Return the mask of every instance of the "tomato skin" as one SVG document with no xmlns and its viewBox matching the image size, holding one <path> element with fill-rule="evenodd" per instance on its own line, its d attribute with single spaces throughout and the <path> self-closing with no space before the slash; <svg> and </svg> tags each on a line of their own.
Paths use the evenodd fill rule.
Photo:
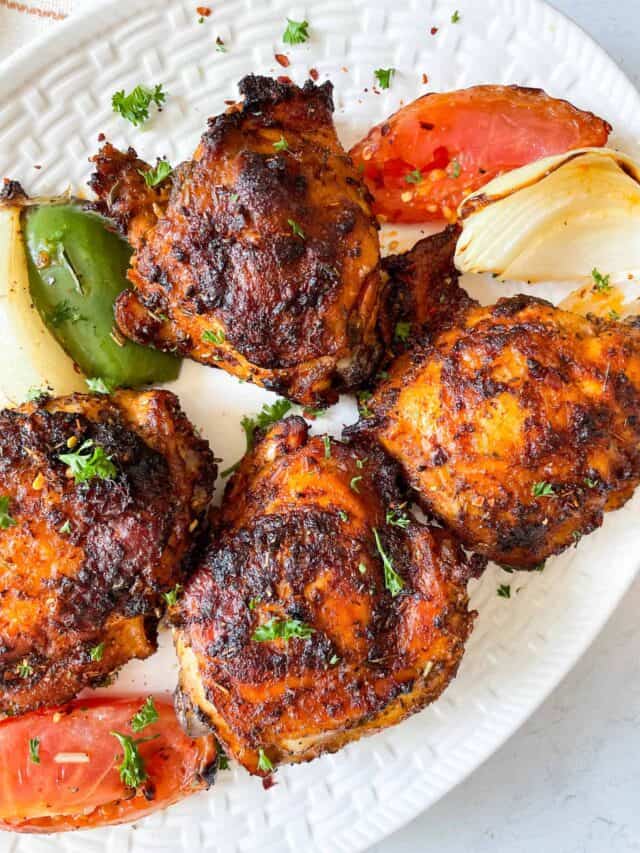
<svg viewBox="0 0 640 853">
<path fill-rule="evenodd" d="M 130 721 L 148 697 L 117 699 L 106 697 L 74 701 L 60 708 L 36 711 L 0 722 L 0 828 L 17 832 L 54 832 L 102 826 L 136 820 L 206 787 L 217 766 L 216 743 L 212 736 L 193 739 L 184 734 L 177 720 L 171 703 L 161 698 L 153 699 L 160 719 L 137 733 L 132 732 Z M 138 746 L 148 778 L 136 791 L 123 785 L 118 769 L 122 759 L 122 749 L 111 731 L 117 731 L 137 739 L 158 735 L 153 739 Z M 86 754 L 89 763 L 56 763 L 53 758 L 62 753 Z M 30 759 L 29 741 L 38 737 L 40 764 Z"/>
<path fill-rule="evenodd" d="M 542 90 L 513 86 L 484 85 L 451 92 L 424 95 L 403 108 L 375 128 L 349 151 L 375 200 L 373 211 L 386 221 L 411 223 L 442 219 L 455 222 L 457 208 L 463 199 L 498 175 L 547 156 L 578 148 L 604 146 L 611 131 L 610 124 L 589 112 L 579 110 L 566 101 L 552 98 Z M 410 174 L 418 169 L 423 177 L 414 183 Z"/>
</svg>

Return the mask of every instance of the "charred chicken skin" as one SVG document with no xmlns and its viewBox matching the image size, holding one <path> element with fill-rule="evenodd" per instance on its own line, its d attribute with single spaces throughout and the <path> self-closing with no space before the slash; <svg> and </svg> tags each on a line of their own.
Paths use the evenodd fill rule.
<svg viewBox="0 0 640 853">
<path fill-rule="evenodd" d="M 162 611 L 163 593 L 184 582 L 184 571 L 191 558 L 195 535 L 210 501 L 216 468 L 207 443 L 198 439 L 173 394 L 162 391 L 140 392 L 120 391 L 112 397 L 77 395 L 57 399 L 47 398 L 0 412 L 0 711 L 12 714 L 67 701 L 85 686 L 95 684 L 131 658 L 143 658 L 155 651 L 157 624 Z"/>
<path fill-rule="evenodd" d="M 369 195 L 335 133 L 331 84 L 298 86 L 252 75 L 239 83 L 244 102 L 212 120 L 192 159 L 176 169 L 171 192 L 146 187 L 142 174 L 150 168 L 131 149 L 125 154 L 106 144 L 94 160 L 97 169 L 91 180 L 101 212 L 115 220 L 136 249 L 129 276 L 133 286 L 116 303 L 116 318 L 121 331 L 132 340 L 216 366 L 305 404 L 336 401 L 339 391 L 357 386 L 373 372 L 379 348 L 376 327 L 381 291 L 377 226 L 369 206 Z"/>
<path fill-rule="evenodd" d="M 473 568 L 456 542 L 442 530 L 423 526 L 405 513 L 396 465 L 375 446 L 366 454 L 354 447 L 321 437 L 310 438 L 305 421 L 295 416 L 272 427 L 249 453 L 228 486 L 211 545 L 172 616 L 181 668 L 178 706 L 184 715 L 210 724 L 226 750 L 252 773 L 265 774 L 282 763 L 305 761 L 396 723 L 436 699 L 456 674 L 475 615 L 467 609 L 466 585 Z"/>
<path fill-rule="evenodd" d="M 640 329 L 637 322 L 621 322 L 583 317 L 559 309 L 541 299 L 524 296 L 501 299 L 494 306 L 482 307 L 458 287 L 454 270 L 441 263 L 442 276 L 434 275 L 434 254 L 444 237 L 423 239 L 409 254 L 385 262 L 391 278 L 390 298 L 399 312 L 402 306 L 393 295 L 404 292 L 417 322 L 412 325 L 414 348 L 393 362 L 388 380 L 382 383 L 367 405 L 372 415 L 348 432 L 374 437 L 402 466 L 425 510 L 436 516 L 471 549 L 504 565 L 530 570 L 603 524 L 603 513 L 620 507 L 630 498 L 640 479 Z M 453 229 L 449 234 L 452 254 L 456 235 Z"/>
</svg>

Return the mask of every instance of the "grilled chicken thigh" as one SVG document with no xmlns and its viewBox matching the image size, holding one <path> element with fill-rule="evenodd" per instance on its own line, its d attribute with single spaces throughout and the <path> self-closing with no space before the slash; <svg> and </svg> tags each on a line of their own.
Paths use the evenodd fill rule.
<svg viewBox="0 0 640 853">
<path fill-rule="evenodd" d="M 385 261 L 391 279 L 390 298 L 397 317 L 412 321 L 414 347 L 395 361 L 388 377 L 367 404 L 372 416 L 347 432 L 375 438 L 402 466 L 424 508 L 443 522 L 467 547 L 502 564 L 532 569 L 551 555 L 559 553 L 602 524 L 603 512 L 619 508 L 630 498 L 640 479 L 640 331 L 637 321 L 623 322 L 581 317 L 559 309 L 541 299 L 524 296 L 502 299 L 494 306 L 482 307 L 458 287 L 455 272 L 440 251 L 448 238 L 452 258 L 457 234 L 453 228 L 447 235 L 424 239 L 408 254 Z M 410 312 L 402 315 L 402 293 Z"/>
<path fill-rule="evenodd" d="M 177 168 L 167 203 L 167 189 L 147 188 L 141 174 L 150 169 L 131 149 L 126 154 L 106 145 L 94 159 L 97 168 L 90 183 L 99 198 L 98 208 L 117 222 L 136 250 L 129 275 L 133 287 L 118 298 L 116 319 L 122 332 L 133 340 L 216 366 L 305 404 L 335 401 L 339 390 L 351 388 L 366 379 L 375 368 L 379 347 L 376 332 L 381 287 L 377 226 L 369 206 L 369 195 L 335 133 L 331 84 L 298 86 L 252 75 L 239 83 L 244 102 L 211 120 L 193 159 Z"/>
<path fill-rule="evenodd" d="M 0 712 L 13 713 L 67 701 L 85 686 L 96 683 L 131 658 L 145 658 L 156 649 L 156 626 L 162 611 L 162 594 L 184 580 L 184 571 L 191 558 L 194 536 L 210 501 L 216 468 L 207 443 L 197 437 L 172 393 L 160 391 L 140 392 L 120 391 L 112 397 L 77 395 L 57 399 L 47 398 L 0 412 Z"/>
<path fill-rule="evenodd" d="M 178 708 L 212 724 L 225 749 L 252 773 L 266 773 L 281 763 L 305 761 L 397 722 L 436 699 L 456 674 L 475 615 L 467 609 L 466 583 L 473 569 L 458 544 L 442 530 L 423 526 L 405 513 L 396 466 L 376 447 L 366 455 L 354 447 L 319 437 L 309 438 L 305 421 L 295 416 L 272 427 L 245 458 L 228 486 L 213 541 L 172 616 L 181 670 Z"/>
</svg>

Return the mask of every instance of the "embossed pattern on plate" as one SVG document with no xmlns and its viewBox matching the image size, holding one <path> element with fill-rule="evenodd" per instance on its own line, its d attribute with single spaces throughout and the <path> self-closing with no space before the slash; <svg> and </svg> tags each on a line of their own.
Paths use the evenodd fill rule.
<svg viewBox="0 0 640 853">
<path fill-rule="evenodd" d="M 311 67 L 336 84 L 337 127 L 347 145 L 399 105 L 430 89 L 454 88 L 480 82 L 512 82 L 538 86 L 606 116 L 615 125 L 615 140 L 630 149 L 640 138 L 640 97 L 611 60 L 581 31 L 539 0 L 332 0 L 219 0 L 209 18 L 199 25 L 194 3 L 183 0 L 108 0 L 80 20 L 70 20 L 45 41 L 27 47 L 0 67 L 0 176 L 18 177 L 33 194 L 83 186 L 99 131 L 119 145 L 133 144 L 145 156 L 166 155 L 173 163 L 189 155 L 208 117 L 224 108 L 224 99 L 236 97 L 236 81 L 248 71 L 287 75 L 301 83 Z M 303 767 L 280 771 L 277 785 L 268 791 L 236 768 L 221 774 L 215 789 L 132 826 L 42 838 L 0 835 L 0 851 L 7 853 L 173 853 L 309 850 L 354 853 L 383 838 L 439 798 L 489 756 L 534 710 L 588 646 L 635 576 L 640 548 L 637 498 L 572 551 L 550 562 L 544 574 L 511 576 L 513 599 L 497 598 L 496 588 L 507 576 L 493 567 L 474 588 L 473 604 L 481 613 L 458 678 L 438 703 L 400 726 Z M 234 461 L 242 450 L 240 415 L 257 410 L 271 395 L 196 364 L 187 364 L 175 388 L 192 420 L 203 427 L 217 454 Z M 132 128 L 110 112 L 110 93 L 141 82 L 162 82 L 170 95 L 165 109 L 144 132 Z M 165 634 L 158 656 L 125 667 L 114 691 L 170 690 L 175 682 L 176 662 Z M 285 17 L 310 20 L 311 42 L 294 48 L 281 44 Z M 354 417 L 353 403 L 344 401 L 314 427 L 338 431 Z M 399 69 L 392 88 L 380 95 L 372 92 L 373 69 L 390 66 Z M 274 59 L 274 52 L 288 53 L 292 65 L 285 71 Z M 224 39 L 228 52 L 215 51 L 216 35 Z M 462 20 L 455 25 L 449 20 L 457 4 Z M 497 295 L 487 282 L 486 299 Z"/>
</svg>

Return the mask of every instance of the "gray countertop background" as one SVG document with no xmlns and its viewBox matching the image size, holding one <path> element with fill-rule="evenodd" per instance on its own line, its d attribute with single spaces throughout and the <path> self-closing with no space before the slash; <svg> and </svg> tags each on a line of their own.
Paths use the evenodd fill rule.
<svg viewBox="0 0 640 853">
<path fill-rule="evenodd" d="M 371 850 L 377 853 L 553 853 L 627 853 L 640 850 L 640 579 L 584 658 L 531 719 L 506 744 L 465 782 L 408 826 Z M 640 0 L 552 0 L 552 4 L 575 20 L 601 44 L 640 89 Z M 602 565 L 602 571 L 615 572 L 615 565 Z"/>
</svg>

